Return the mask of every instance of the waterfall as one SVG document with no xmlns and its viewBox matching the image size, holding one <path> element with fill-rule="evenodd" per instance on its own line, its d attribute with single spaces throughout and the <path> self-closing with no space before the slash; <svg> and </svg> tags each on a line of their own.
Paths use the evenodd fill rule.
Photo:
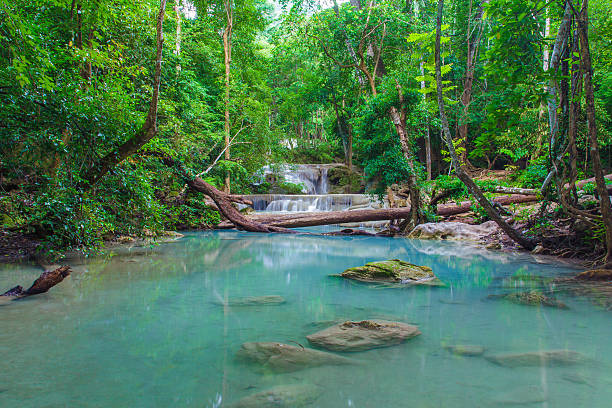
<svg viewBox="0 0 612 408">
<path fill-rule="evenodd" d="M 382 204 L 376 200 L 372 200 L 370 196 L 363 194 L 331 194 L 299 195 L 264 194 L 260 195 L 249 195 L 244 197 L 253 202 L 253 207 L 255 211 L 278 212 L 301 212 L 334 211 L 340 211 L 352 209 L 357 209 L 380 208 Z"/>
<path fill-rule="evenodd" d="M 333 164 L 300 164 L 296 165 L 280 165 L 275 167 L 275 172 L 271 166 L 266 166 L 260 171 L 261 181 L 275 181 L 276 175 L 282 176 L 282 181 L 303 185 L 302 194 L 297 195 L 275 194 L 265 194 L 247 195 L 246 198 L 252 201 L 254 210 L 258 212 L 314 212 L 380 208 L 384 206 L 383 202 L 364 194 L 328 194 L 329 189 L 328 170 L 331 166 L 338 166 Z"/>
<path fill-rule="evenodd" d="M 277 167 L 277 173 L 282 176 L 285 182 L 303 185 L 302 193 L 311 195 L 316 194 L 327 194 L 328 190 L 327 166 L 319 164 L 300 164 L 296 165 L 281 165 Z M 267 179 L 271 175 L 276 174 L 270 166 L 264 166 L 261 171 L 263 175 L 263 179 Z"/>
</svg>

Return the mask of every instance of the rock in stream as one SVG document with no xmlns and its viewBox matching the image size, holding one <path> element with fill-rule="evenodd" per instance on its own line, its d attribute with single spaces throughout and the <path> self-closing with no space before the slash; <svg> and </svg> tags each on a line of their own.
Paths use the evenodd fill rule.
<svg viewBox="0 0 612 408">
<path fill-rule="evenodd" d="M 274 305 L 278 305 L 286 303 L 286 300 L 282 296 L 276 295 L 266 295 L 264 296 L 254 296 L 241 298 L 229 299 L 227 303 L 228 306 L 236 307 L 247 306 L 257 306 Z M 217 303 L 223 305 L 223 302 L 219 302 Z"/>
<path fill-rule="evenodd" d="M 333 326 L 306 337 L 310 343 L 319 347 L 335 351 L 346 351 L 350 352 L 367 350 L 375 348 L 386 347 L 396 345 L 404 341 L 421 334 L 417 327 L 405 323 L 380 320 L 366 320 L 358 322 L 348 321 Z"/>
<path fill-rule="evenodd" d="M 522 353 L 510 354 L 488 355 L 484 358 L 495 364 L 507 367 L 520 367 L 543 366 L 563 366 L 579 364 L 586 361 L 586 357 L 579 352 L 568 350 L 549 350 L 545 351 L 541 351 Z"/>
<path fill-rule="evenodd" d="M 547 296 L 540 292 L 533 290 L 535 291 L 523 292 L 519 292 L 501 295 L 489 295 L 488 298 L 493 299 L 505 300 L 516 304 L 532 306 L 541 306 L 554 307 L 564 309 L 568 309 L 568 306 L 552 297 Z"/>
<path fill-rule="evenodd" d="M 367 282 L 379 282 L 409 284 L 415 284 L 442 285 L 442 283 L 433 273 L 431 268 L 417 265 L 397 259 L 367 263 L 367 265 L 350 268 L 346 270 L 340 275 L 344 278 Z"/>
<path fill-rule="evenodd" d="M 253 394 L 243 398 L 237 402 L 229 406 L 232 408 L 298 408 L 308 406 L 314 402 L 318 398 L 321 393 L 321 388 L 315 385 L 309 384 L 291 384 L 289 385 L 282 385 L 276 386 L 264 391 Z"/>
<path fill-rule="evenodd" d="M 355 364 L 356 362 L 350 359 L 330 353 L 299 346 L 294 346 L 281 343 L 269 342 L 251 342 L 249 343 L 244 343 L 236 355 L 241 360 L 258 364 L 263 368 L 278 372 L 291 372 L 306 368 L 325 365 L 338 365 Z"/>
</svg>

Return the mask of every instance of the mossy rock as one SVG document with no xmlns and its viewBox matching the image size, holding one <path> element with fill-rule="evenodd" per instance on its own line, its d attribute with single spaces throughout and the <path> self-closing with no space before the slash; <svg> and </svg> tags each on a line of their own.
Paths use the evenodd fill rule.
<svg viewBox="0 0 612 408">
<path fill-rule="evenodd" d="M 432 268 L 417 265 L 397 259 L 384 261 L 370 262 L 365 265 L 347 269 L 340 275 L 344 278 L 367 282 L 374 282 L 378 283 L 382 282 L 408 284 L 438 284 L 442 285 L 442 283 L 433 273 Z"/>
<path fill-rule="evenodd" d="M 592 270 L 588 270 L 577 275 L 575 279 L 581 280 L 604 281 L 612 281 L 612 269 L 594 269 Z"/>
<path fill-rule="evenodd" d="M 347 166 L 336 166 L 328 169 L 327 175 L 329 183 L 329 193 L 333 194 L 356 193 L 363 193 L 365 188 L 365 182 L 361 174 L 356 171 L 350 171 Z"/>
<path fill-rule="evenodd" d="M 567 305 L 538 291 L 530 291 L 526 292 L 519 292 L 502 295 L 490 295 L 489 299 L 500 299 L 521 305 L 536 306 L 543 306 L 554 307 L 564 309 L 568 309 Z"/>
</svg>

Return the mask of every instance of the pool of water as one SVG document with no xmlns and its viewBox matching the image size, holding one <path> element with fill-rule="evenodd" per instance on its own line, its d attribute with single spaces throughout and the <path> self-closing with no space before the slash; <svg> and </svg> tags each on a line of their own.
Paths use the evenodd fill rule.
<svg viewBox="0 0 612 408">
<path fill-rule="evenodd" d="M 308 407 L 495 407 L 507 404 L 543 407 L 609 407 L 612 399 L 612 314 L 582 298 L 559 295 L 569 310 L 523 306 L 501 301 L 486 300 L 486 296 L 538 285 L 534 277 L 556 276 L 576 272 L 568 267 L 523 255 L 512 255 L 480 250 L 461 243 L 417 241 L 403 238 L 296 236 L 226 232 L 193 232 L 177 241 L 156 246 L 114 250 L 112 256 L 72 261 L 73 275 L 48 293 L 18 301 L 0 303 L 0 407 L 160 407 L 177 406 L 214 407 L 227 406 L 247 396 L 283 384 L 315 384 L 317 397 Z M 335 321 L 370 318 L 401 321 L 418 325 L 422 335 L 396 346 L 345 355 L 361 362 L 353 366 L 322 366 L 289 373 L 272 373 L 236 360 L 235 354 L 243 342 L 268 341 L 307 345 L 306 336 Z M 431 267 L 447 287 L 384 288 L 346 281 L 328 276 L 367 262 L 396 258 Z M 573 366 L 508 368 L 492 364 L 483 357 L 459 357 L 443 349 L 448 344 L 470 344 L 486 346 L 486 354 L 513 353 L 567 348 L 584 354 L 588 360 Z M 0 291 L 19 284 L 27 287 L 40 273 L 40 269 L 21 265 L 1 265 L 0 270 Z M 276 306 L 226 306 L 234 298 L 280 294 L 287 302 Z"/>
</svg>

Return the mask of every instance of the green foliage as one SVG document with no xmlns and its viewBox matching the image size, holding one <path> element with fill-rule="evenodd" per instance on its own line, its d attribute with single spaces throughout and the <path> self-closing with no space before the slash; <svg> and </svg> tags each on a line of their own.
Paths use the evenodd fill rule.
<svg viewBox="0 0 612 408">
<path fill-rule="evenodd" d="M 535 161 L 531 162 L 526 168 L 527 169 L 515 173 L 513 178 L 517 185 L 527 188 L 540 188 L 548 172 L 545 158 L 540 158 Z"/>
</svg>

